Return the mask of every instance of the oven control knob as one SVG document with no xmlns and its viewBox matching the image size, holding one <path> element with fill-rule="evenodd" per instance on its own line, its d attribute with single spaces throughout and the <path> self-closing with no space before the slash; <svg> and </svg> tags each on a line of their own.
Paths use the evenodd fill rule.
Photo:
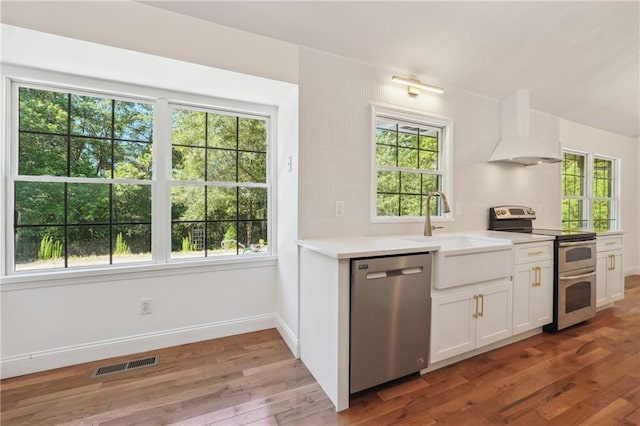
<svg viewBox="0 0 640 426">
<path fill-rule="evenodd" d="M 530 208 L 528 208 L 527 211 L 528 214 L 531 215 L 535 215 L 536 212 L 534 212 L 536 211 Z"/>
<path fill-rule="evenodd" d="M 500 215 L 505 215 L 507 214 L 507 210 L 505 209 L 501 209 L 500 211 Z"/>
</svg>

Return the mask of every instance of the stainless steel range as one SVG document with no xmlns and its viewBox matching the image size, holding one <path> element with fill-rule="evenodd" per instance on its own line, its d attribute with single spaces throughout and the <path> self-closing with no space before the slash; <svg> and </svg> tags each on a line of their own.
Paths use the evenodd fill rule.
<svg viewBox="0 0 640 426">
<path fill-rule="evenodd" d="M 545 229 L 533 229 L 533 222 L 536 213 L 532 208 L 523 206 L 499 206 L 490 208 L 489 215 L 489 230 L 529 233 L 552 236 L 554 240 L 554 322 L 544 327 L 544 331 L 557 331 L 586 320 L 596 315 L 596 236 L 595 232 Z"/>
</svg>

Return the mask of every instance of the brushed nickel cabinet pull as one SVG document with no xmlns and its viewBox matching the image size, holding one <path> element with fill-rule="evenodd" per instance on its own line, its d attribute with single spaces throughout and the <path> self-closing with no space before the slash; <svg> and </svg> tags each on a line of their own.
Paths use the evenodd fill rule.
<svg viewBox="0 0 640 426">
<path fill-rule="evenodd" d="M 479 317 L 483 317 L 484 309 L 484 295 L 482 294 L 479 295 L 480 301 L 480 311 L 478 314 Z"/>
<path fill-rule="evenodd" d="M 534 256 L 541 255 L 545 252 L 543 251 L 537 251 L 535 252 L 528 252 L 529 256 Z"/>
</svg>

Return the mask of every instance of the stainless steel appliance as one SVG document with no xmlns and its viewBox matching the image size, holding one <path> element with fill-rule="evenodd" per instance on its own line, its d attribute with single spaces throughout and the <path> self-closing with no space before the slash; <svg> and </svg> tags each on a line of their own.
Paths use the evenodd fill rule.
<svg viewBox="0 0 640 426">
<path fill-rule="evenodd" d="M 550 236 L 554 237 L 554 322 L 543 327 L 545 331 L 557 331 L 586 320 L 596 315 L 596 236 L 594 232 L 574 230 L 534 229 L 532 225 L 536 217 L 533 208 L 522 206 L 499 206 L 490 208 L 489 213 L 489 230 L 531 233 Z"/>
<path fill-rule="evenodd" d="M 350 361 L 350 392 L 354 393 L 379 384 L 416 372 L 428 366 L 430 323 L 431 253 L 359 259 L 351 260 Z"/>
</svg>

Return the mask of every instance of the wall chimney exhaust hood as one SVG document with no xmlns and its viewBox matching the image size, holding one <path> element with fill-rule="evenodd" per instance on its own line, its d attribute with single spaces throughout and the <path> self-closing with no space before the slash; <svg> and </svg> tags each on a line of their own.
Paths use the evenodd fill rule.
<svg viewBox="0 0 640 426">
<path fill-rule="evenodd" d="M 506 162 L 524 165 L 526 166 L 545 163 L 553 163 L 562 161 L 558 154 L 540 140 L 533 137 L 529 134 L 529 122 L 530 118 L 529 103 L 529 90 L 520 89 L 504 100 L 501 105 L 501 138 L 489 158 L 488 162 Z"/>
</svg>

